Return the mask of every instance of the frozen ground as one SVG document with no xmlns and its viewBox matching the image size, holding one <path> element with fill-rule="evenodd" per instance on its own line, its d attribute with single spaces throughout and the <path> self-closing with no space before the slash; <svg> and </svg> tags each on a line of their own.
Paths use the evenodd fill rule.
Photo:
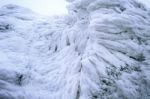
<svg viewBox="0 0 150 99">
<path fill-rule="evenodd" d="M 0 8 L 0 99 L 150 99 L 150 11 L 141 4 L 131 0 L 67 0 L 71 3 L 68 7 L 69 15 L 49 17 L 40 16 L 25 8 L 14 5 L 7 5 Z"/>
</svg>

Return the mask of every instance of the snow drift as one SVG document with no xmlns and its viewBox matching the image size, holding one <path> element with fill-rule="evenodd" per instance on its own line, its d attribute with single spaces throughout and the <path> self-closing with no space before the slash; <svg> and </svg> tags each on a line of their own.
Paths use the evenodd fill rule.
<svg viewBox="0 0 150 99">
<path fill-rule="evenodd" d="M 67 0 L 71 3 L 68 7 L 69 14 L 64 16 L 46 17 L 40 17 L 38 15 L 27 9 L 13 5 L 6 5 L 0 9 L 0 86 L 0 99 L 149 99 L 150 97 L 150 23 L 150 11 L 141 4 L 133 0 Z"/>
</svg>

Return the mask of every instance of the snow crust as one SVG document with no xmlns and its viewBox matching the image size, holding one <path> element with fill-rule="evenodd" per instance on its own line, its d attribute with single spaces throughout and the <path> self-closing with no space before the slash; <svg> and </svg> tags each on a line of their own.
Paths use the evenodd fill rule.
<svg viewBox="0 0 150 99">
<path fill-rule="evenodd" d="M 7 5 L 0 8 L 0 99 L 150 99 L 150 25 L 150 11 L 143 5 L 133 0 L 66 0 L 71 3 L 68 7 L 69 15 L 49 17 L 40 16 L 29 10 L 15 5 Z"/>
</svg>

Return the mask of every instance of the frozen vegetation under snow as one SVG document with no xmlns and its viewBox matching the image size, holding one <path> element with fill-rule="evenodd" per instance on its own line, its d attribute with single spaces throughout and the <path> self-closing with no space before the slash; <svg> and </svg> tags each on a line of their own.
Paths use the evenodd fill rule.
<svg viewBox="0 0 150 99">
<path fill-rule="evenodd" d="M 66 0 L 70 3 L 68 7 L 69 14 L 64 16 L 44 17 L 37 14 L 25 8 L 14 5 L 7 5 L 0 8 L 0 99 L 150 99 L 150 10 L 143 5 L 133 0 Z"/>
</svg>

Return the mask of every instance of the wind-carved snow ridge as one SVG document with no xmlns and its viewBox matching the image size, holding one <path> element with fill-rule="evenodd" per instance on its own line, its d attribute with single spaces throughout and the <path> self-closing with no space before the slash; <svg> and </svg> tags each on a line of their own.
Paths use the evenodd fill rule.
<svg viewBox="0 0 150 99">
<path fill-rule="evenodd" d="M 150 11 L 141 4 L 133 0 L 66 0 L 71 3 L 68 7 L 69 15 L 48 18 L 40 17 L 27 9 L 12 5 L 3 6 L 0 10 L 0 86 L 0 99 L 149 99 L 150 97 L 150 23 Z"/>
</svg>

